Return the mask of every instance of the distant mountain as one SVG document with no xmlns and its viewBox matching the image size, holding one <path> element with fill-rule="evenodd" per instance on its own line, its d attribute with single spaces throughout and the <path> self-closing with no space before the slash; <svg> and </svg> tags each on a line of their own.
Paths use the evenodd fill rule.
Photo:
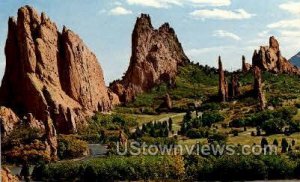
<svg viewBox="0 0 300 182">
<path fill-rule="evenodd" d="M 300 53 L 299 51 L 296 55 L 291 58 L 290 57 L 290 62 L 300 68 Z"/>
</svg>

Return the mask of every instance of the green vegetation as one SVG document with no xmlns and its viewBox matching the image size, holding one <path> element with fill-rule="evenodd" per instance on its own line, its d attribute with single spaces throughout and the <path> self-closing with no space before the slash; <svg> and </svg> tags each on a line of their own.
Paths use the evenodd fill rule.
<svg viewBox="0 0 300 182">
<path fill-rule="evenodd" d="M 205 100 L 212 96 L 217 94 L 218 75 L 216 69 L 207 66 L 203 66 L 196 64 L 191 63 L 184 67 L 179 67 L 179 73 L 176 78 L 174 86 L 169 86 L 165 84 L 162 84 L 155 87 L 149 92 L 138 95 L 136 99 L 133 103 L 129 103 L 125 106 L 116 108 L 115 112 L 121 113 L 144 114 L 157 114 L 157 110 L 163 101 L 163 96 L 168 92 L 173 102 L 173 112 L 184 112 L 188 110 L 188 104 L 194 103 L 195 99 L 198 100 Z"/>
<path fill-rule="evenodd" d="M 212 132 L 210 129 L 214 123 L 220 122 L 224 120 L 224 117 L 217 111 L 207 111 L 202 114 L 202 116 L 198 116 L 195 118 L 193 118 L 191 113 L 189 110 L 184 117 L 182 123 L 180 133 L 182 135 L 184 135 L 190 138 L 205 138 L 209 137 Z"/>
<path fill-rule="evenodd" d="M 61 159 L 69 159 L 76 158 L 84 156 L 88 154 L 88 146 L 86 142 L 78 139 L 74 136 L 70 135 L 59 135 L 58 140 L 58 157 Z"/>
<path fill-rule="evenodd" d="M 267 179 L 271 180 L 278 179 L 294 179 L 299 178 L 300 163 L 299 158 L 292 160 L 280 155 L 258 156 L 249 156 L 227 155 L 216 157 L 204 157 L 196 155 L 189 155 L 184 158 L 180 156 L 137 156 L 125 157 L 115 156 L 111 157 L 90 159 L 86 161 L 68 161 L 37 166 L 34 170 L 33 176 L 35 180 L 66 181 L 70 181 L 79 180 L 88 181 L 141 180 L 158 180 L 162 179 L 183 180 L 220 180 L 224 181 L 241 180 L 263 180 Z"/>
<path fill-rule="evenodd" d="M 119 133 L 121 130 L 125 132 L 125 134 L 130 135 L 130 128 L 134 128 L 134 127 L 138 126 L 136 119 L 127 115 L 121 114 L 105 114 L 97 113 L 97 114 L 93 116 L 89 122 L 89 125 L 85 127 L 81 128 L 80 128 L 78 133 L 80 137 L 80 139 L 84 140 L 90 143 L 108 143 L 112 141 L 118 141 Z"/>
<path fill-rule="evenodd" d="M 7 162 L 10 163 L 21 164 L 25 162 L 23 161 L 26 161 L 31 164 L 34 164 L 39 162 L 40 161 L 51 161 L 50 154 L 45 150 L 46 146 L 44 142 L 44 135 L 39 129 L 35 128 L 29 128 L 26 126 L 20 126 L 20 127 L 11 132 L 10 134 L 1 141 L 1 154 L 2 152 L 1 158 L 3 163 Z"/>
<path fill-rule="evenodd" d="M 90 159 L 86 161 L 70 161 L 55 163 L 47 165 L 40 165 L 35 168 L 33 176 L 35 180 L 60 181 L 72 181 L 77 180 L 93 182 L 96 181 L 135 180 L 148 180 L 171 179 L 182 179 L 184 175 L 184 162 L 181 156 L 136 156 L 128 157 L 112 156 L 114 157 L 100 158 Z"/>
</svg>

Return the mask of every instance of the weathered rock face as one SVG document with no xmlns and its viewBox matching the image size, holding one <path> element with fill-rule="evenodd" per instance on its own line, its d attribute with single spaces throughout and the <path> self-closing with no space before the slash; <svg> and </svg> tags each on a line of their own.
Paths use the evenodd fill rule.
<svg viewBox="0 0 300 182">
<path fill-rule="evenodd" d="M 76 34 L 66 28 L 60 33 L 54 23 L 42 12 L 41 17 L 35 10 L 28 6 L 19 9 L 17 22 L 12 18 L 9 19 L 8 26 L 8 35 L 5 48 L 6 60 L 6 67 L 4 76 L 0 90 L 0 104 L 12 109 L 18 116 L 22 117 L 31 113 L 31 118 L 34 118 L 45 125 L 46 131 L 53 126 L 45 124 L 50 120 L 53 124 L 59 133 L 71 133 L 76 132 L 76 128 L 78 124 L 84 124 L 85 117 L 90 115 L 96 111 L 109 111 L 112 107 L 112 102 L 119 103 L 115 96 L 105 87 L 102 71 L 96 57 Z"/>
<path fill-rule="evenodd" d="M 225 73 L 224 72 L 222 63 L 220 55 L 218 59 L 219 79 L 219 97 L 222 102 L 223 102 L 227 101 L 228 97 L 228 90 L 227 81 L 225 77 Z"/>
<path fill-rule="evenodd" d="M 259 101 L 259 108 L 260 110 L 264 110 L 266 106 L 266 101 L 265 96 L 263 91 L 263 87 L 262 80 L 261 72 L 260 68 L 256 66 L 255 68 L 254 66 L 254 86 L 253 91 L 254 89 L 254 95 Z"/>
<path fill-rule="evenodd" d="M 272 36 L 269 40 L 269 46 L 261 46 L 259 51 L 257 52 L 255 49 L 253 56 L 252 63 L 253 67 L 258 66 L 261 70 L 266 71 L 270 71 L 276 73 L 300 74 L 300 70 L 281 55 L 279 44 L 277 40 Z"/>
<path fill-rule="evenodd" d="M 244 73 L 249 71 L 251 69 L 251 65 L 248 63 L 246 63 L 246 59 L 245 56 L 242 56 L 242 72 L 244 72 Z"/>
<path fill-rule="evenodd" d="M 1 135 L 2 137 L 6 137 L 15 127 L 20 121 L 19 118 L 11 109 L 1 106 L 0 109 L 0 113 L 1 131 Z"/>
<path fill-rule="evenodd" d="M 179 41 L 178 40 L 174 30 L 170 27 L 168 23 L 163 24 L 159 29 L 153 29 L 149 15 L 142 14 L 141 17 L 137 18 L 136 24 L 132 36 L 132 53 L 129 67 L 124 76 L 121 80 L 113 82 L 110 87 L 119 97 L 122 102 L 129 102 L 133 100 L 137 94 L 147 91 L 159 83 L 164 82 L 171 85 L 174 83 L 174 79 L 178 71 L 178 66 L 186 64 L 189 60 L 185 54 Z"/>
<path fill-rule="evenodd" d="M 2 167 L 1 170 L 1 181 L 4 182 L 18 182 L 20 181 L 16 176 L 12 175 L 11 171 L 7 168 L 6 167 Z"/>
</svg>

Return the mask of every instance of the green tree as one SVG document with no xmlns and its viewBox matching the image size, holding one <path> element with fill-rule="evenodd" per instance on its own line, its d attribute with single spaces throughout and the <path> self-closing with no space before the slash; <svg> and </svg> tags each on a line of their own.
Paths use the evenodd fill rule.
<svg viewBox="0 0 300 182">
<path fill-rule="evenodd" d="M 261 147 L 264 148 L 268 147 L 268 142 L 266 138 L 264 138 L 266 137 L 262 138 L 261 143 Z"/>
<path fill-rule="evenodd" d="M 278 134 L 282 133 L 282 130 L 285 125 L 285 121 L 283 119 L 277 118 L 273 118 L 268 120 L 263 124 L 262 128 L 266 133 L 267 135 Z"/>
<path fill-rule="evenodd" d="M 273 144 L 273 145 L 278 147 L 279 145 L 279 143 L 277 139 L 274 139 Z"/>
<path fill-rule="evenodd" d="M 172 127 L 173 123 L 172 118 L 169 118 L 168 123 L 169 131 L 172 131 L 174 129 Z"/>
<path fill-rule="evenodd" d="M 282 149 L 282 153 L 286 153 L 288 150 L 289 145 L 286 139 L 287 138 L 283 138 L 281 144 Z"/>
</svg>

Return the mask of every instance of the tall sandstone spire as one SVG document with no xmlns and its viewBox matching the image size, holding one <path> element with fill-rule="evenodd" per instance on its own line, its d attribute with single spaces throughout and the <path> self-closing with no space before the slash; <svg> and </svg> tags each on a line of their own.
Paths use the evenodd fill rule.
<svg viewBox="0 0 300 182">
<path fill-rule="evenodd" d="M 251 65 L 248 63 L 246 63 L 246 59 L 244 55 L 242 57 L 242 71 L 243 73 L 247 72 L 251 69 Z"/>
<path fill-rule="evenodd" d="M 263 91 L 263 87 L 262 80 L 261 72 L 260 68 L 256 66 L 254 69 L 254 86 L 253 91 L 254 89 L 254 95 L 259 101 L 259 108 L 260 110 L 264 110 L 266 106 L 266 101 L 265 96 Z"/>
<path fill-rule="evenodd" d="M 132 53 L 129 66 L 122 80 L 119 80 L 112 83 L 110 87 L 119 97 L 122 102 L 129 102 L 135 99 L 137 94 L 147 91 L 154 87 L 156 85 L 164 82 L 170 85 L 174 84 L 175 77 L 178 71 L 178 66 L 186 64 L 189 60 L 185 54 L 180 43 L 177 38 L 174 29 L 170 27 L 168 23 L 163 24 L 159 29 L 154 29 L 151 22 L 150 15 L 142 14 L 137 20 L 132 35 Z"/>
<path fill-rule="evenodd" d="M 228 97 L 228 93 L 227 82 L 225 76 L 224 70 L 223 69 L 223 65 L 221 60 L 221 56 L 219 56 L 218 60 L 219 82 L 219 97 L 222 102 L 226 102 Z"/>
<path fill-rule="evenodd" d="M 26 6 L 19 9 L 17 21 L 10 17 L 8 23 L 8 35 L 5 48 L 6 62 L 6 67 L 0 90 L 0 104 L 13 110 L 20 118 L 29 113 L 39 121 L 50 125 L 45 127 L 51 128 L 51 124 L 48 120 L 52 120 L 56 130 L 60 133 L 71 133 L 76 132 L 77 126 L 85 123 L 85 117 L 92 115 L 96 111 L 108 111 L 112 108 L 113 104 L 118 102 L 112 93 L 105 86 L 102 70 L 97 60 L 96 56 L 92 53 L 78 36 L 70 30 L 64 28 L 62 32 L 59 32 L 56 25 L 43 13 L 40 16 L 32 7 Z"/>
</svg>

